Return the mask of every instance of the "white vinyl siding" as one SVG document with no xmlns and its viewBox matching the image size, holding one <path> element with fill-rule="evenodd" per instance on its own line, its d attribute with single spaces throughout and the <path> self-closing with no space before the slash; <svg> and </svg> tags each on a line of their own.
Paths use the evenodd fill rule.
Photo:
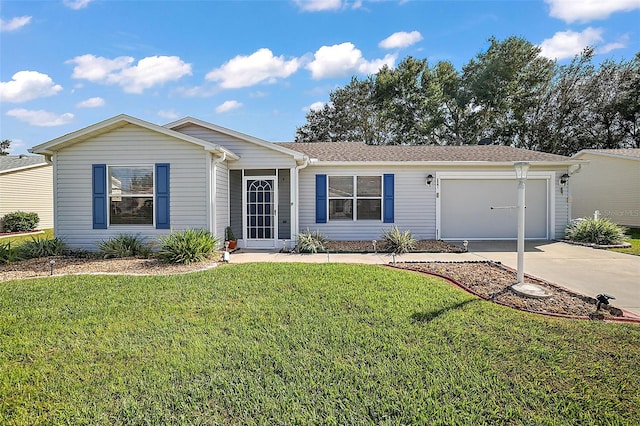
<svg viewBox="0 0 640 426">
<path fill-rule="evenodd" d="M 337 240 L 367 240 L 380 239 L 383 232 L 395 225 L 404 230 L 410 230 L 415 238 L 422 239 L 435 239 L 435 185 L 425 186 L 425 176 L 429 173 L 434 173 L 433 169 L 422 168 L 372 167 L 339 167 L 311 166 L 301 170 L 299 175 L 300 185 L 299 200 L 300 230 L 319 230 L 330 239 Z M 394 223 L 384 223 L 380 220 L 342 221 L 327 221 L 327 223 L 315 223 L 315 174 L 371 176 L 375 175 L 394 174 L 395 197 Z"/>
<path fill-rule="evenodd" d="M 240 157 L 238 161 L 230 161 L 229 166 L 230 169 L 262 169 L 289 168 L 295 166 L 295 162 L 292 156 L 245 141 L 193 124 L 189 124 L 175 129 L 174 130 L 221 146 L 226 148 Z"/>
<path fill-rule="evenodd" d="M 589 164 L 584 165 L 579 172 L 571 176 L 568 183 L 572 200 L 572 218 L 593 217 L 594 211 L 599 210 L 601 217 L 608 218 L 614 222 L 627 227 L 640 227 L 640 158 L 616 156 L 586 152 L 577 156 L 576 159 L 589 160 Z"/>
<path fill-rule="evenodd" d="M 300 219 L 299 230 L 318 230 L 330 239 L 337 240 L 366 240 L 379 239 L 384 231 L 395 225 L 402 230 L 409 230 L 416 239 L 436 239 L 436 179 L 428 186 L 425 180 L 429 174 L 435 177 L 437 172 L 493 174 L 498 173 L 516 175 L 511 167 L 498 167 L 479 169 L 456 167 L 441 167 L 437 169 L 430 167 L 410 166 L 400 167 L 396 166 L 372 167 L 344 167 L 310 166 L 300 171 L 300 182 L 299 205 Z M 328 221 L 324 223 L 315 223 L 315 174 L 340 175 L 375 175 L 389 173 L 395 175 L 394 223 L 383 223 L 379 221 Z M 556 196 L 546 199 L 549 210 L 548 218 L 549 237 L 562 236 L 568 220 L 568 205 L 567 192 L 560 193 L 557 179 L 567 169 L 548 170 L 536 169 L 531 171 L 545 174 L 548 178 L 548 190 Z M 514 183 L 513 191 L 515 195 L 517 189 Z"/>
<path fill-rule="evenodd" d="M 40 221 L 36 228 L 41 229 L 48 229 L 53 228 L 53 169 L 50 165 L 42 164 L 44 165 L 0 174 L 0 219 L 6 214 L 17 211 L 34 212 L 38 214 Z"/>
<path fill-rule="evenodd" d="M 170 230 L 160 230 L 151 228 L 147 225 L 112 225 L 106 230 L 92 229 L 92 191 L 91 184 L 92 164 L 121 164 L 126 160 L 127 165 L 145 165 L 156 163 L 169 163 L 171 168 L 170 179 L 170 205 L 171 229 L 182 230 L 186 228 L 209 228 L 207 201 L 207 169 L 210 165 L 209 157 L 206 151 L 199 146 L 133 125 L 127 125 L 62 149 L 54 157 L 57 180 L 57 196 L 56 200 L 57 218 L 55 233 L 73 247 L 96 250 L 96 243 L 121 233 L 138 234 L 150 241 L 155 240 L 158 236 L 167 234 Z"/>
<path fill-rule="evenodd" d="M 215 184 L 216 186 L 214 204 L 211 209 L 215 209 L 215 219 L 214 234 L 224 239 L 226 226 L 229 224 L 229 211 L 228 207 L 229 193 L 229 176 L 226 162 L 215 163 L 216 171 Z"/>
</svg>

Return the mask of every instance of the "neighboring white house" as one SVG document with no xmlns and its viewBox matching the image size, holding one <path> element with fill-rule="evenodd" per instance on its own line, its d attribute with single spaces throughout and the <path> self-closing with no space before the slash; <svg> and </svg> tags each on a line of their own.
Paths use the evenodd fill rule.
<svg viewBox="0 0 640 426">
<path fill-rule="evenodd" d="M 38 213 L 40 220 L 38 229 L 53 228 L 53 167 L 41 156 L 9 155 L 0 157 L 0 230 L 2 230 L 2 219 L 6 214 L 18 211 Z"/>
<path fill-rule="evenodd" d="M 393 225 L 410 230 L 417 239 L 516 239 L 516 210 L 517 188 L 513 163 L 526 160 L 531 166 L 527 183 L 527 214 L 526 237 L 530 239 L 552 239 L 561 237 L 569 220 L 568 184 L 560 184 L 559 177 L 577 168 L 582 161 L 556 155 L 501 146 L 370 146 L 360 143 L 273 143 L 189 117 L 162 127 L 124 114 L 109 119 L 34 147 L 30 151 L 48 156 L 54 167 L 55 233 L 72 246 L 94 249 L 97 242 L 121 233 L 138 234 L 150 238 L 191 227 L 205 228 L 222 237 L 226 226 L 232 227 L 241 247 L 276 248 L 293 244 L 297 234 L 305 229 L 318 230 L 332 240 L 373 240 Z"/>
<path fill-rule="evenodd" d="M 597 209 L 600 213 L 600 216 L 608 218 L 621 225 L 640 228 L 640 149 L 596 149 L 582 150 L 571 158 L 582 160 L 589 160 L 588 164 L 582 167 L 581 171 L 571 178 L 572 212 L 572 218 L 591 217 Z"/>
</svg>

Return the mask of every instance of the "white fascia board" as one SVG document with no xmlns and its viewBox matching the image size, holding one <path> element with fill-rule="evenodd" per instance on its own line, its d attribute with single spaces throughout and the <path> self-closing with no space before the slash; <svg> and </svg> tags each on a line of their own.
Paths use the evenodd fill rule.
<svg viewBox="0 0 640 426">
<path fill-rule="evenodd" d="M 575 154 L 571 157 L 572 159 L 581 157 L 585 154 L 589 154 L 599 156 L 607 157 L 624 159 L 629 160 L 636 160 L 640 161 L 640 157 L 630 156 L 625 155 L 621 154 L 604 152 L 595 150 L 585 149 L 587 150 L 582 150 Z"/>
<path fill-rule="evenodd" d="M 167 124 L 162 127 L 173 129 L 187 124 L 193 124 L 202 127 L 254 144 L 285 154 L 292 156 L 296 160 L 303 160 L 304 154 L 281 146 L 265 140 L 255 137 L 217 125 L 198 119 L 191 117 L 186 117 Z"/>
<path fill-rule="evenodd" d="M 319 160 L 310 162 L 310 166 L 392 166 L 396 167 L 409 166 L 438 167 L 448 167 L 452 166 L 459 167 L 513 167 L 515 161 L 503 162 L 473 161 L 323 161 Z M 567 160 L 563 161 L 527 161 L 531 166 L 540 167 L 568 167 L 574 165 L 588 164 L 588 160 Z"/>
<path fill-rule="evenodd" d="M 229 157 L 236 159 L 240 159 L 237 155 L 226 149 L 215 144 L 145 121 L 125 114 L 121 114 L 95 124 L 57 138 L 42 144 L 32 147 L 28 152 L 48 155 L 52 155 L 61 148 L 81 141 L 88 138 L 110 131 L 128 124 L 131 124 L 175 138 L 201 146 L 207 151 L 225 153 Z"/>
</svg>

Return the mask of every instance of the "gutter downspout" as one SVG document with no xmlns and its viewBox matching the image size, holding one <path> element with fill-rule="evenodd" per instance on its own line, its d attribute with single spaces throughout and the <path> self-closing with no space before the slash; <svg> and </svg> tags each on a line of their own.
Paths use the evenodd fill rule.
<svg viewBox="0 0 640 426">
<path fill-rule="evenodd" d="M 210 206 L 211 216 L 211 228 L 212 234 L 217 235 L 216 231 L 217 219 L 217 207 L 216 203 L 217 195 L 217 165 L 225 161 L 227 156 L 226 152 L 223 151 L 221 157 L 217 157 L 213 159 L 212 163 L 213 163 L 212 171 L 211 184 L 212 186 Z"/>
<path fill-rule="evenodd" d="M 292 232 L 291 238 L 294 248 L 297 243 L 297 235 L 299 231 L 299 171 L 307 167 L 311 163 L 311 159 L 305 155 L 303 158 L 303 164 L 297 165 L 294 169 L 294 178 L 295 183 L 294 190 L 294 208 L 292 216 L 293 220 L 291 232 Z"/>
</svg>

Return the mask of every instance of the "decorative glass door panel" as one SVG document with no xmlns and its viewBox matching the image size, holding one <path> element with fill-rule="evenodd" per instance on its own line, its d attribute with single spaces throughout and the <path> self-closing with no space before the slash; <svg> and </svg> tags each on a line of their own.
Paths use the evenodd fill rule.
<svg viewBox="0 0 640 426">
<path fill-rule="evenodd" d="M 247 240 L 275 240 L 275 230 L 276 214 L 275 205 L 274 179 L 246 179 L 246 212 L 245 219 Z"/>
</svg>

